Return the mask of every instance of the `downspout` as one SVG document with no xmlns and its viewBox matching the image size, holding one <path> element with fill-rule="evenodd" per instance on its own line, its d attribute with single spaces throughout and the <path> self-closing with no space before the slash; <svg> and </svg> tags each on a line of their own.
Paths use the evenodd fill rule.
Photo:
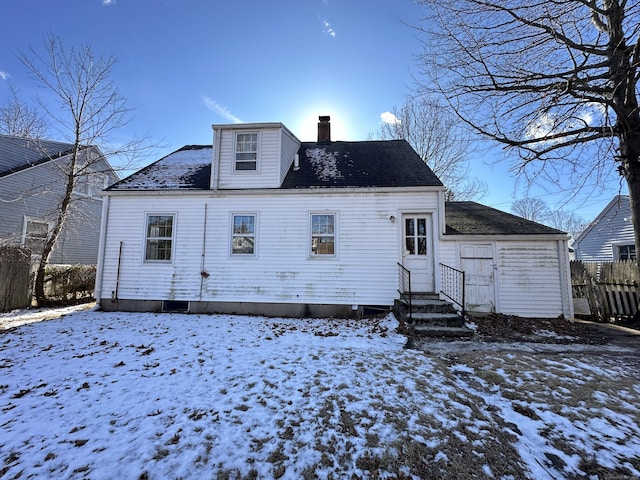
<svg viewBox="0 0 640 480">
<path fill-rule="evenodd" d="M 207 210 L 208 204 L 205 203 L 204 208 L 203 234 L 202 245 L 201 257 L 200 286 L 199 300 L 202 301 L 202 296 L 204 281 L 204 279 L 209 277 L 209 273 L 205 271 L 204 267 L 205 265 L 206 242 L 207 224 Z"/>
<path fill-rule="evenodd" d="M 101 224 L 100 231 L 99 246 L 97 263 L 96 278 L 94 288 L 94 296 L 96 300 L 96 307 L 100 308 L 101 295 L 104 265 L 104 261 L 106 244 L 106 228 L 108 223 L 108 219 L 110 203 L 110 197 L 106 195 L 103 199 Z"/>
<path fill-rule="evenodd" d="M 119 300 L 119 285 L 120 277 L 121 261 L 122 255 L 123 241 L 120 241 L 119 248 L 117 268 L 116 279 L 115 291 L 113 293 L 112 298 L 112 302 L 118 302 Z"/>
</svg>

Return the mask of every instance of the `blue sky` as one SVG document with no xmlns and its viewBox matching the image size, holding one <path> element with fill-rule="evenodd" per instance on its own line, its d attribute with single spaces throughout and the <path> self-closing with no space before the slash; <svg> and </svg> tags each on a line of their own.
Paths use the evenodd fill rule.
<svg viewBox="0 0 640 480">
<path fill-rule="evenodd" d="M 211 124 L 278 121 L 286 124 L 302 141 L 315 139 L 318 115 L 331 115 L 333 140 L 365 140 L 379 131 L 382 113 L 402 104 L 413 89 L 417 72 L 415 57 L 423 47 L 408 24 L 416 23 L 423 11 L 410 0 L 279 0 L 275 1 L 153 0 L 0 0 L 4 25 L 0 32 L 0 104 L 9 99 L 9 84 L 18 90 L 20 99 L 27 100 L 39 93 L 15 54 L 31 47 L 41 51 L 45 34 L 54 33 L 67 46 L 89 45 L 96 55 L 116 57 L 112 79 L 133 110 L 133 120 L 122 135 L 148 135 L 164 146 L 157 158 L 188 144 L 204 144 L 212 142 Z M 481 202 L 509 212 L 512 201 L 525 195 L 521 188 L 514 192 L 515 177 L 507 173 L 507 163 L 493 164 L 491 153 L 472 158 L 470 173 L 488 182 L 490 192 Z M 592 219 L 618 191 L 614 184 L 610 192 L 570 206 L 587 219 Z M 552 207 L 559 205 L 560 196 L 536 189 L 532 190 Z"/>
</svg>

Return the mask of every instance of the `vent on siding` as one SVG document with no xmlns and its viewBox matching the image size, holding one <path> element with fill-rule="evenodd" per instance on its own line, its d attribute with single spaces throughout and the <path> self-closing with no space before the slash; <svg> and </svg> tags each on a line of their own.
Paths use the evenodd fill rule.
<svg viewBox="0 0 640 480">
<path fill-rule="evenodd" d="M 163 300 L 162 312 L 189 312 L 189 301 L 185 301 Z"/>
</svg>

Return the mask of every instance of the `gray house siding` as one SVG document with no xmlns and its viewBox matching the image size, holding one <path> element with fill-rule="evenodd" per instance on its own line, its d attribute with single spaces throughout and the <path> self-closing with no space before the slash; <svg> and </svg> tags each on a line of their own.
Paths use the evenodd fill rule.
<svg viewBox="0 0 640 480">
<path fill-rule="evenodd" d="M 629 196 L 620 195 L 615 197 L 589 226 L 576 240 L 574 244 L 576 259 L 586 261 L 610 261 L 619 260 L 619 251 L 621 246 L 634 245 L 634 234 L 630 211 Z"/>
<path fill-rule="evenodd" d="M 0 244 L 20 245 L 24 242 L 25 223 L 27 219 L 52 223 L 57 213 L 57 208 L 62 197 L 65 180 L 59 165 L 65 157 L 10 173 L 0 178 Z M 102 207 L 102 198 L 83 195 L 74 195 L 68 217 L 50 258 L 50 263 L 59 264 L 96 264 L 97 259 Z M 109 173 L 109 183 L 113 183 L 117 178 L 106 161 L 99 168 Z"/>
</svg>

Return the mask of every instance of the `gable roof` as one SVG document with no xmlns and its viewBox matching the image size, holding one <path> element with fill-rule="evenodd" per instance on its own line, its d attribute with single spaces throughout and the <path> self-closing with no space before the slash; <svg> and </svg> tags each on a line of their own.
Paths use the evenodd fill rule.
<svg viewBox="0 0 640 480">
<path fill-rule="evenodd" d="M 630 215 L 631 208 L 630 205 L 630 200 L 628 195 L 615 195 L 612 199 L 597 216 L 576 238 L 573 243 L 575 245 L 580 243 L 595 227 L 599 225 L 602 220 L 613 210 L 619 210 Z"/>
<path fill-rule="evenodd" d="M 469 201 L 461 202 L 445 202 L 445 213 L 446 235 L 518 235 L 559 234 L 566 235 L 565 232 L 493 208 Z"/>
<path fill-rule="evenodd" d="M 4 135 L 0 135 L 0 177 L 8 175 L 49 161 L 67 155 L 71 150 L 74 145 L 65 143 L 48 140 L 34 139 Z"/>
<path fill-rule="evenodd" d="M 328 144 L 321 144 L 310 142 L 302 143 L 299 152 L 299 169 L 292 164 L 282 184 L 281 189 L 298 189 L 340 187 L 378 187 L 443 186 L 439 179 L 423 161 L 406 141 L 402 140 L 385 141 L 335 142 Z M 121 190 L 151 191 L 158 190 L 205 190 L 210 188 L 211 165 L 213 158 L 213 149 L 211 145 L 187 145 L 140 170 L 109 187 L 108 191 Z"/>
<path fill-rule="evenodd" d="M 439 179 L 405 140 L 389 140 L 385 141 L 336 142 L 326 143 L 303 142 L 299 150 L 299 170 L 291 166 L 281 187 L 285 189 L 343 187 L 383 187 L 444 186 Z"/>
</svg>

